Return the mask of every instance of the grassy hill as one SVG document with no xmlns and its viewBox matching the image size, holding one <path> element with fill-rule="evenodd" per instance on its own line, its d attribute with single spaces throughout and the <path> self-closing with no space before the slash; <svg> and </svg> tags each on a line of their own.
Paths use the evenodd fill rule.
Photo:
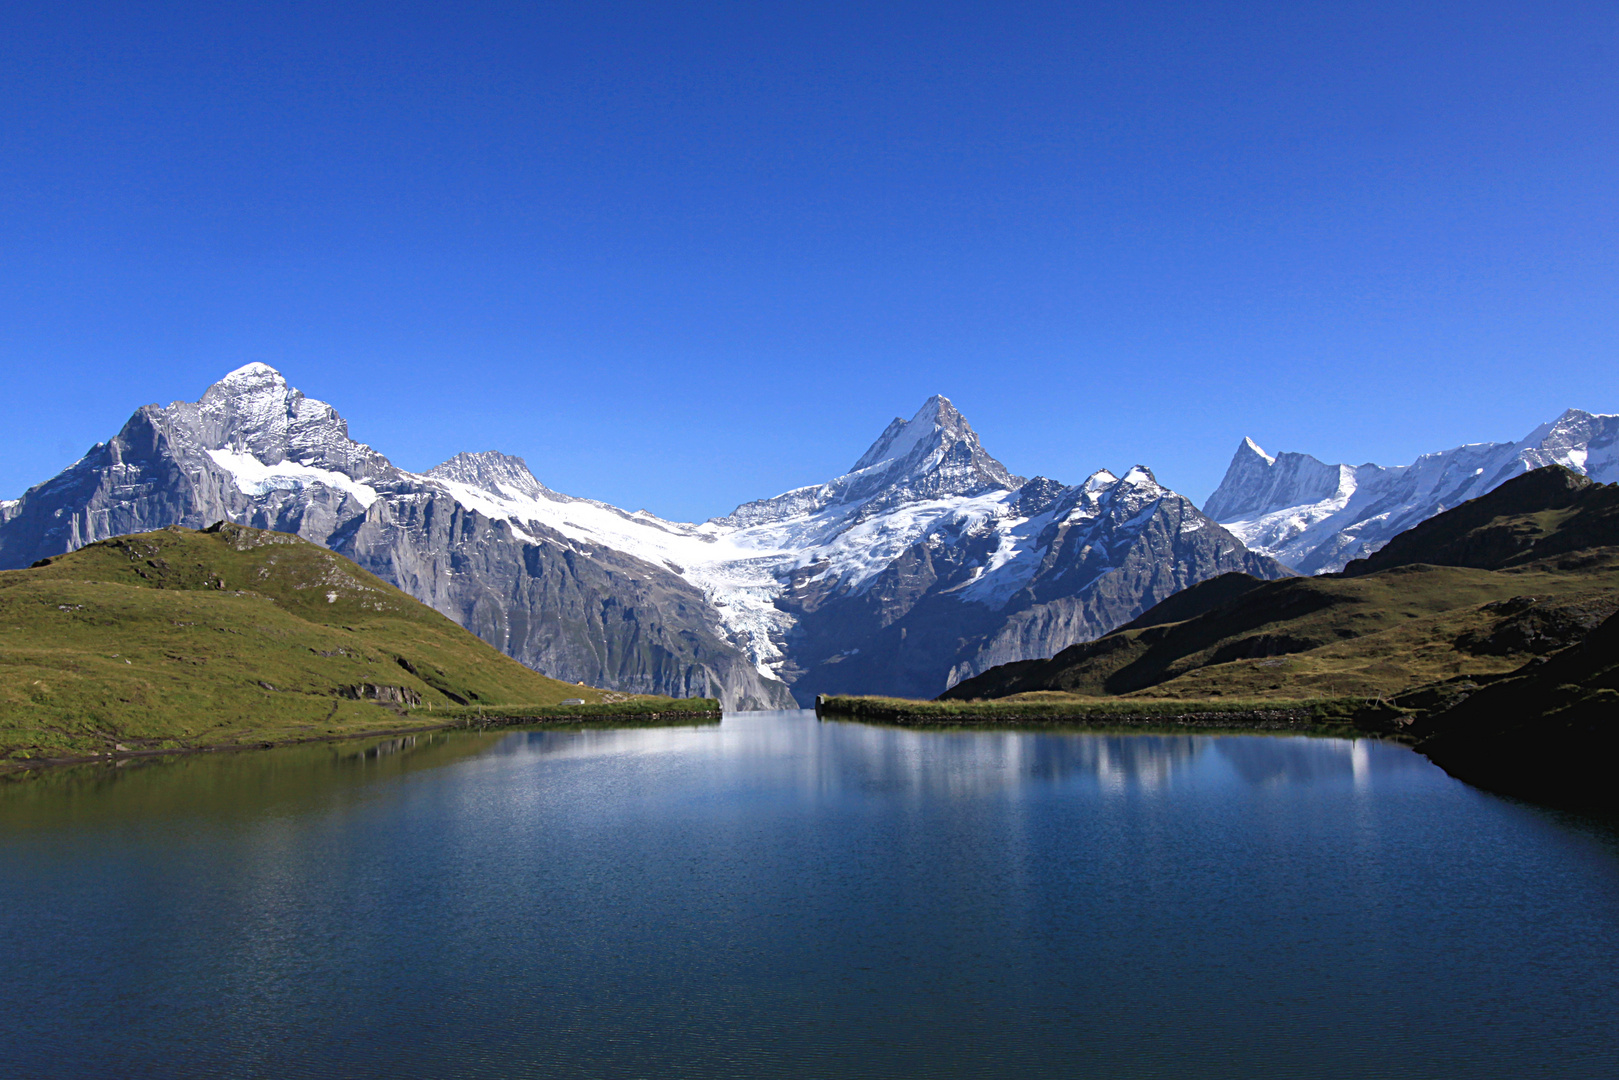
<svg viewBox="0 0 1619 1080">
<path fill-rule="evenodd" d="M 542 707 L 576 697 L 594 705 L 629 698 L 549 679 L 508 658 L 446 618 L 336 554 L 296 537 L 224 523 L 203 532 L 175 528 L 100 542 L 25 570 L 0 572 L 0 762 L 117 752 L 254 744 L 432 724 L 438 715 L 483 707 Z"/>
</svg>

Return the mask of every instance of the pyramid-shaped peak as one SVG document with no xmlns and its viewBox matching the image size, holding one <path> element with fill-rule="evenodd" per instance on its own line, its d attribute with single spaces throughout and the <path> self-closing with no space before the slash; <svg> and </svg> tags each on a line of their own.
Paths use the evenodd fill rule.
<svg viewBox="0 0 1619 1080">
<path fill-rule="evenodd" d="M 1136 464 L 1121 478 L 1121 483 L 1129 487 L 1157 488 L 1161 487 L 1150 469 L 1144 465 Z"/>
<path fill-rule="evenodd" d="M 966 420 L 946 397 L 936 394 L 928 398 L 909 422 L 897 416 L 849 471 L 856 472 L 890 461 L 900 461 L 912 456 L 920 447 L 927 447 L 924 453 L 965 440 L 977 447 L 977 437 Z"/>
<path fill-rule="evenodd" d="M 1110 487 L 1117 483 L 1119 478 L 1106 468 L 1097 470 L 1087 478 L 1081 486 L 1085 491 L 1093 492 Z"/>
<path fill-rule="evenodd" d="M 1249 454 L 1254 455 L 1264 460 L 1267 465 L 1274 463 L 1275 457 L 1266 453 L 1251 437 L 1245 437 L 1237 450 L 1237 455 Z"/>
</svg>

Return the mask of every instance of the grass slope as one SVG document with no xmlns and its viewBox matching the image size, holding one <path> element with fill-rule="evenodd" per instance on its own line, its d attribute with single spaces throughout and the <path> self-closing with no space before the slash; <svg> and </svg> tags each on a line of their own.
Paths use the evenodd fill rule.
<svg viewBox="0 0 1619 1080">
<path fill-rule="evenodd" d="M 176 528 L 107 540 L 25 570 L 0 572 L 0 761 L 277 742 L 442 723 L 438 710 L 463 706 L 543 707 L 576 697 L 593 705 L 629 698 L 550 679 L 517 663 L 434 611 L 343 558 L 297 537 L 224 523 L 204 532 Z"/>
<path fill-rule="evenodd" d="M 1124 628 L 1098 640 L 1071 647 L 1050 660 L 1007 665 L 957 685 L 943 696 L 957 700 L 996 698 L 1037 690 L 1096 696 L 1135 694 L 1174 698 L 1303 698 L 1393 695 L 1435 680 L 1508 673 L 1537 653 L 1576 639 L 1619 606 L 1619 559 L 1608 558 L 1573 573 L 1542 565 L 1509 572 L 1415 565 L 1355 578 L 1302 578 L 1264 584 L 1195 617 L 1180 622 Z M 1512 632 L 1538 622 L 1542 633 Z"/>
<path fill-rule="evenodd" d="M 1369 558 L 1354 560 L 1345 567 L 1345 576 L 1356 576 L 1418 563 L 1500 570 L 1547 560 L 1553 557 L 1619 543 L 1619 485 L 1597 483 L 1557 464 L 1520 475 L 1486 494 L 1425 521 L 1400 534 Z"/>
</svg>

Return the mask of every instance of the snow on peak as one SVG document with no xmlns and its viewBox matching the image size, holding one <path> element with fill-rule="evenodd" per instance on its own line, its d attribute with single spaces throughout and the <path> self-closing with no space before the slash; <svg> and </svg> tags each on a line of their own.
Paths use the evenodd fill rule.
<svg viewBox="0 0 1619 1080">
<path fill-rule="evenodd" d="M 1252 550 L 1269 555 L 1304 573 L 1338 570 L 1350 559 L 1373 552 L 1396 534 L 1446 509 L 1486 493 L 1509 478 L 1555 462 L 1601 481 L 1619 480 L 1619 418 L 1570 408 L 1554 420 L 1539 426 L 1517 443 L 1471 443 L 1420 456 L 1408 466 L 1328 465 L 1301 453 L 1283 453 L 1265 462 L 1250 439 L 1240 448 L 1219 488 L 1204 505 L 1204 512 L 1224 525 Z"/>
<path fill-rule="evenodd" d="M 909 422 L 896 417 L 849 471 L 853 473 L 888 462 L 902 461 L 910 457 L 920 446 L 941 443 L 948 445 L 966 438 L 977 440 L 970 426 L 949 400 L 941 395 L 934 395 L 927 399 Z"/>
<path fill-rule="evenodd" d="M 1248 451 L 1262 459 L 1268 465 L 1274 464 L 1275 458 L 1267 453 L 1250 437 L 1245 437 L 1239 449 L 1239 454 L 1244 450 Z"/>
<path fill-rule="evenodd" d="M 1137 464 L 1131 468 L 1119 482 L 1126 486 L 1142 488 L 1161 488 L 1150 469 L 1145 466 Z"/>
<path fill-rule="evenodd" d="M 220 380 L 220 384 L 231 384 L 247 382 L 260 382 L 267 379 L 285 386 L 287 381 L 278 370 L 262 362 L 253 362 L 242 366 L 228 373 Z"/>
<path fill-rule="evenodd" d="M 543 485 L 535 478 L 523 459 L 493 451 L 473 453 L 461 453 L 428 471 L 425 475 L 432 478 L 452 481 L 499 496 L 521 495 L 532 499 L 547 493 Z"/>
<path fill-rule="evenodd" d="M 1093 473 L 1086 480 L 1082 486 L 1085 491 L 1096 491 L 1111 487 L 1118 482 L 1119 478 L 1112 474 L 1108 469 L 1102 468 Z"/>
</svg>

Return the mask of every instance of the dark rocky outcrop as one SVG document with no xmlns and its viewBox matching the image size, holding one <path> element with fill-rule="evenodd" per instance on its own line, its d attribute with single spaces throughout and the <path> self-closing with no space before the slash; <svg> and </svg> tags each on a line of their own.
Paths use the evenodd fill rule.
<svg viewBox="0 0 1619 1080">
<path fill-rule="evenodd" d="M 1483 788 L 1551 804 L 1619 811 L 1619 783 L 1615 777 L 1615 764 L 1619 759 L 1619 617 L 1609 617 L 1578 644 L 1543 659 L 1530 660 L 1514 677 L 1485 686 L 1455 705 L 1422 720 L 1412 733 L 1421 740 L 1416 747 L 1451 774 Z"/>
</svg>

